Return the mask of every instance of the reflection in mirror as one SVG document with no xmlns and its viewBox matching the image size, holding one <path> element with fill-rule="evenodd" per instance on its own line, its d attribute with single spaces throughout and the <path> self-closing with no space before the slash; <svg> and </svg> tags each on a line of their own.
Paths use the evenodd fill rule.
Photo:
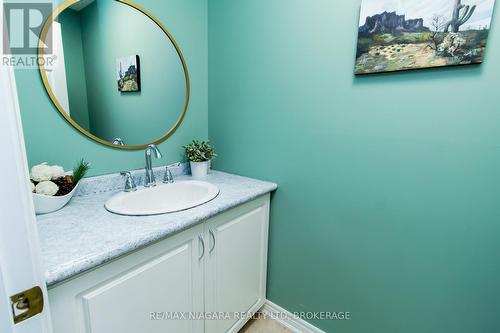
<svg viewBox="0 0 500 333">
<path fill-rule="evenodd" d="M 51 98 L 65 118 L 87 135 L 103 143 L 120 147 L 138 148 L 163 139 L 174 131 L 182 120 L 189 96 L 189 82 L 184 60 L 181 53 L 172 37 L 155 20 L 127 1 L 93 0 L 83 0 L 64 9 L 55 19 L 49 32 L 53 42 L 57 62 L 53 68 L 40 68 L 42 77 Z"/>
</svg>

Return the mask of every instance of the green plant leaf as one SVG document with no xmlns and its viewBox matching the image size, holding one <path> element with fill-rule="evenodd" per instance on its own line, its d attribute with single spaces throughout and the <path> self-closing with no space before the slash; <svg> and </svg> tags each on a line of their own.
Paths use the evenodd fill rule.
<svg viewBox="0 0 500 333">
<path fill-rule="evenodd" d="M 217 155 L 214 149 L 208 141 L 201 141 L 193 140 L 189 145 L 184 146 L 186 158 L 192 162 L 201 162 L 213 160 Z"/>
</svg>

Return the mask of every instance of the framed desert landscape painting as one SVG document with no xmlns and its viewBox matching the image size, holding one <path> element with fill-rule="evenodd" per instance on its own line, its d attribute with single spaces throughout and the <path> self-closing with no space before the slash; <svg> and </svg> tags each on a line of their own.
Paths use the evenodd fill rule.
<svg viewBox="0 0 500 333">
<path fill-rule="evenodd" d="M 116 60 L 117 79 L 118 89 L 121 92 L 137 92 L 141 90 L 140 83 L 140 61 L 138 55 L 129 56 L 120 58 Z"/>
<path fill-rule="evenodd" d="M 356 75 L 459 65 L 477 64 L 482 63 L 487 45 L 489 30 L 495 4 L 495 0 L 363 0 L 361 9 L 355 69 Z"/>
</svg>

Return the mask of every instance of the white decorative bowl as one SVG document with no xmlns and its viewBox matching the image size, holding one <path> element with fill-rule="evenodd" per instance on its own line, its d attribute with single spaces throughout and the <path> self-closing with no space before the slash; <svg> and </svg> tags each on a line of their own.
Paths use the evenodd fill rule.
<svg viewBox="0 0 500 333">
<path fill-rule="evenodd" d="M 71 192 L 63 196 L 50 196 L 33 193 L 33 200 L 36 214 L 45 214 L 57 211 L 64 207 L 71 199 L 76 191 L 78 187 L 79 183 L 78 182 Z"/>
</svg>

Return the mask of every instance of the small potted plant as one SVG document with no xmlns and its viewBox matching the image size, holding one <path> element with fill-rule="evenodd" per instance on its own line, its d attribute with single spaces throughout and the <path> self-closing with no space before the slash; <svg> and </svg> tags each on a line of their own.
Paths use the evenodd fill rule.
<svg viewBox="0 0 500 333">
<path fill-rule="evenodd" d="M 35 209 L 36 214 L 43 214 L 56 211 L 64 207 L 71 199 L 75 193 L 78 187 L 79 181 L 83 178 L 90 167 L 89 163 L 83 159 L 78 162 L 72 173 L 66 173 L 62 167 L 56 165 L 50 166 L 46 162 L 32 167 L 30 177 Z"/>
<path fill-rule="evenodd" d="M 194 140 L 189 145 L 184 146 L 185 152 L 187 158 L 190 162 L 191 172 L 193 178 L 203 178 L 207 176 L 210 167 L 210 163 L 217 155 L 214 149 L 208 141 L 200 141 Z"/>
</svg>

